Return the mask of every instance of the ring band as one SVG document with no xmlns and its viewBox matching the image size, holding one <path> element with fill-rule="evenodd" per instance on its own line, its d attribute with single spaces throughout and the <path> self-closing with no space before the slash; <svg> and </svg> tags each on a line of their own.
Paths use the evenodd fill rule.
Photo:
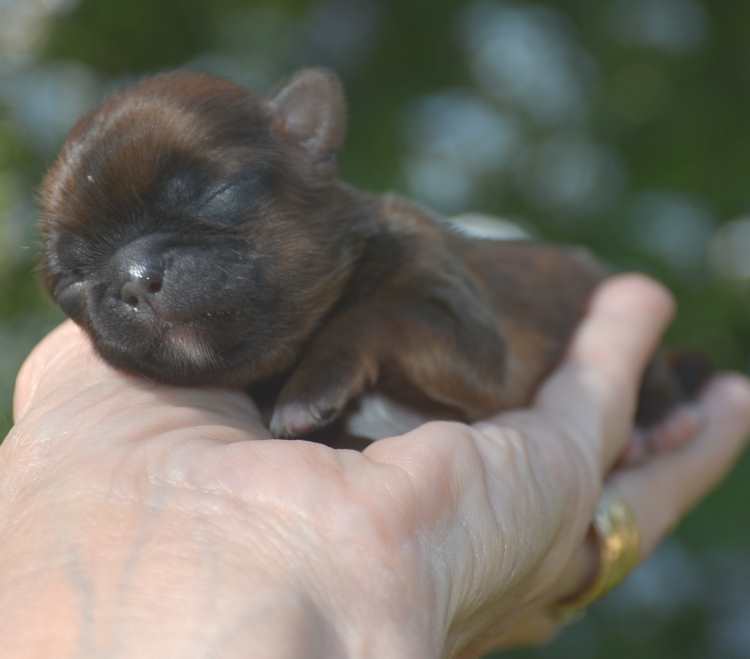
<svg viewBox="0 0 750 659">
<path fill-rule="evenodd" d="M 603 497 L 598 506 L 594 517 L 593 526 L 599 547 L 599 563 L 596 576 L 591 584 L 580 593 L 556 605 L 555 614 L 565 622 L 578 618 L 589 605 L 602 597 L 623 581 L 628 574 L 636 567 L 640 559 L 640 533 L 632 510 L 622 499 L 611 497 Z"/>
</svg>

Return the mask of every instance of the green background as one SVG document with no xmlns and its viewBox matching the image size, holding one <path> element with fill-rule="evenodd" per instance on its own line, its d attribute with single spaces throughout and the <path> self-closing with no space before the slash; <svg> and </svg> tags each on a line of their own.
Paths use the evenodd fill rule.
<svg viewBox="0 0 750 659">
<path fill-rule="evenodd" d="M 114 87 L 146 73 L 179 65 L 210 71 L 265 90 L 300 66 L 326 65 L 340 72 L 350 97 L 350 138 L 342 162 L 345 178 L 369 190 L 398 190 L 447 213 L 478 211 L 510 218 L 534 236 L 587 245 L 618 269 L 642 269 L 669 283 L 681 304 L 669 341 L 707 349 L 721 366 L 744 370 L 750 365 L 750 316 L 747 302 L 750 244 L 749 193 L 750 143 L 746 126 L 750 108 L 750 2 L 693 0 L 550 0 L 546 2 L 349 0 L 260 2 L 176 0 L 0 0 L 0 438 L 10 429 L 10 398 L 16 370 L 30 347 L 61 318 L 42 295 L 33 271 L 36 246 L 34 192 L 74 118 Z M 547 649 L 509 653 L 514 657 L 740 658 L 750 656 L 750 531 L 747 525 L 750 461 L 744 460 L 726 484 L 691 516 L 672 539 L 624 586 Z"/>
</svg>

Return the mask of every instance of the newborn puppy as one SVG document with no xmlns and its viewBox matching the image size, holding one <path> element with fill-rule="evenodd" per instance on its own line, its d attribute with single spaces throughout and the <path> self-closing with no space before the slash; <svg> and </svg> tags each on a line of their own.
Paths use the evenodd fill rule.
<svg viewBox="0 0 750 659">
<path fill-rule="evenodd" d="M 558 362 L 596 284 L 606 275 L 602 267 L 578 250 L 531 243 L 478 240 L 457 233 L 428 211 L 396 196 L 374 196 L 352 188 L 337 179 L 336 157 L 345 140 L 346 109 L 342 88 L 334 74 L 306 69 L 268 98 L 221 79 L 183 71 L 154 76 L 108 99 L 75 125 L 42 186 L 42 280 L 63 311 L 88 332 L 99 355 L 116 367 L 173 385 L 247 385 L 255 396 L 272 403 L 271 430 L 278 436 L 302 436 L 326 426 L 342 416 L 363 392 L 374 389 L 430 415 L 472 421 L 504 409 L 528 404 L 541 380 Z M 652 367 L 643 391 L 639 422 L 650 425 L 692 390 L 660 359 Z"/>
</svg>

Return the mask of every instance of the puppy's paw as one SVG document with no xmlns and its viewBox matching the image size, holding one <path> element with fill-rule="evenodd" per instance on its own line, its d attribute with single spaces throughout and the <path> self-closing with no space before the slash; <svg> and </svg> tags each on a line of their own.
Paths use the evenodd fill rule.
<svg viewBox="0 0 750 659">
<path fill-rule="evenodd" d="M 277 403 L 270 422 L 270 429 L 274 437 L 281 438 L 301 438 L 328 425 L 338 418 L 343 410 L 343 406 L 324 402 L 312 403 L 291 400 Z"/>
<path fill-rule="evenodd" d="M 339 418 L 351 401 L 361 394 L 367 386 L 375 382 L 377 375 L 377 364 L 375 360 L 361 357 L 355 354 L 340 354 L 326 358 L 320 353 L 311 353 L 294 371 L 278 396 L 269 428 L 275 437 L 299 438 L 329 425 Z"/>
</svg>

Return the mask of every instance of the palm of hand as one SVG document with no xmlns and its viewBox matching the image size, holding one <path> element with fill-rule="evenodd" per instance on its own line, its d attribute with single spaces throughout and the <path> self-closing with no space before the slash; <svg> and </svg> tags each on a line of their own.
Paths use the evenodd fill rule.
<svg viewBox="0 0 750 659">
<path fill-rule="evenodd" d="M 457 615 L 469 621 L 479 607 L 487 616 L 487 600 L 518 587 L 531 606 L 559 576 L 567 557 L 541 561 L 562 526 L 577 540 L 582 534 L 560 509 L 551 509 L 529 485 L 529 442 L 509 428 L 492 437 L 459 424 L 431 423 L 402 438 L 378 441 L 364 453 L 333 449 L 308 442 L 270 439 L 251 401 L 243 393 L 166 388 L 114 373 L 89 352 L 82 361 L 79 331 L 68 324 L 47 340 L 60 343 L 57 360 L 42 367 L 32 359 L 21 377 L 16 413 L 20 421 L 5 446 L 5 459 L 25 464 L 24 485 L 14 491 L 13 481 L 6 481 L 2 498 L 9 511 L 20 498 L 35 497 L 44 502 L 51 528 L 80 531 L 87 522 L 107 529 L 111 523 L 132 541 L 108 550 L 122 553 L 121 569 L 132 584 L 151 571 L 150 554 L 181 543 L 194 532 L 201 552 L 210 550 L 216 561 L 263 561 L 318 590 L 332 578 L 349 593 L 350 600 L 338 592 L 340 615 L 366 591 L 369 600 L 361 615 L 385 615 L 395 625 L 409 619 L 436 638 L 454 631 L 438 627 Z M 504 483 L 488 483 L 486 466 L 482 462 L 481 441 L 505 444 L 497 455 L 507 462 Z M 461 568 L 465 593 L 445 593 L 437 557 Z M 517 540 L 507 545 L 491 575 L 474 558 L 497 551 L 497 544 L 507 537 Z M 91 500 L 86 518 L 70 523 L 67 503 L 84 495 Z M 556 471 L 581 468 L 570 457 L 579 453 L 552 449 L 550 457 Z M 101 551 L 94 547 L 81 547 L 77 532 L 54 541 L 84 554 Z M 524 516 L 548 515 L 550 524 L 525 524 Z M 437 598 L 443 611 L 439 618 L 425 615 Z M 515 511 L 496 510 L 496 501 L 514 501 Z M 488 592 L 489 583 L 504 585 L 503 592 Z M 49 441 L 38 441 L 40 428 L 45 428 Z M 35 438 L 25 436 L 25 427 L 34 428 Z M 593 480 L 582 476 L 571 480 L 584 484 Z M 27 401 L 34 400 L 34 409 L 26 415 Z M 537 537 L 540 528 L 548 530 L 548 537 Z M 571 539 L 564 552 L 577 546 Z M 514 613 L 523 611 L 517 599 Z M 480 536 L 470 529 L 486 529 Z"/>
</svg>

